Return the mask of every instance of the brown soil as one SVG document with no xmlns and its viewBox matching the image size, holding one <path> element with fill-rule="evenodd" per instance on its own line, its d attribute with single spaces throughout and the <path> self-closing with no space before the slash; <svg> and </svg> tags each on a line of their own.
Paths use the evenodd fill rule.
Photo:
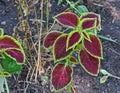
<svg viewBox="0 0 120 93">
<path fill-rule="evenodd" d="M 77 64 L 74 68 L 73 81 L 74 87 L 76 91 L 76 93 L 120 93 L 120 80 L 113 78 L 112 77 L 108 78 L 107 82 L 103 84 L 100 84 L 99 81 L 102 76 L 100 73 L 98 77 L 93 77 L 89 75 L 78 65 Z M 90 11 L 93 11 L 100 14 L 102 18 L 102 30 L 99 34 L 109 37 L 115 40 L 117 40 L 118 43 L 120 43 L 120 21 L 118 17 L 112 13 L 111 12 L 111 7 L 116 9 L 117 13 L 120 12 L 120 1 L 118 0 L 110 0 L 109 5 L 110 3 L 110 6 L 106 6 L 102 3 L 104 2 L 94 2 L 103 5 L 102 7 L 99 6 L 92 3 L 89 5 L 88 6 Z M 23 90 L 21 89 L 25 89 L 25 87 L 27 84 L 28 86 L 26 89 L 26 93 L 53 93 L 52 90 L 49 79 L 47 82 L 44 82 L 39 75 L 38 80 L 38 82 L 36 83 L 31 83 L 28 85 L 27 82 L 25 83 L 26 80 L 25 79 L 27 75 L 28 71 L 29 70 L 25 67 L 27 66 L 23 66 L 22 74 L 13 76 L 10 78 L 8 78 L 8 82 L 11 93 L 23 93 Z M 115 75 L 120 77 L 120 45 L 106 40 L 100 39 L 102 40 L 103 50 L 104 59 L 101 62 L 101 68 L 102 68 Z M 14 26 L 18 23 L 18 21 L 17 17 L 18 11 L 15 4 L 11 2 L 13 1 L 12 0 L 8 1 L 6 0 L 6 6 L 4 6 L 1 2 L 0 5 L 0 27 L 5 29 L 5 34 L 7 34 L 12 35 Z M 57 14 L 63 12 L 67 7 L 67 6 L 64 2 L 62 5 L 58 6 L 56 0 L 51 0 L 51 5 L 52 5 L 50 13 L 50 22 L 54 22 L 53 21 L 52 17 Z M 50 68 L 50 71 L 47 72 L 48 77 L 50 77 L 51 69 L 53 68 L 53 63 L 50 62 L 46 64 L 45 69 L 46 69 Z M 62 92 L 58 92 L 61 93 L 67 93 L 64 91 Z M 61 27 L 58 28 L 62 29 Z"/>
</svg>

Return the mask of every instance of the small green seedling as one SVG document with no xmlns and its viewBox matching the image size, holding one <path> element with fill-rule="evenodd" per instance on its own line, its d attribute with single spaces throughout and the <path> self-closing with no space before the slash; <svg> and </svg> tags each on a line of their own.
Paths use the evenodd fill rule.
<svg viewBox="0 0 120 93">
<path fill-rule="evenodd" d="M 100 78 L 100 82 L 101 84 L 106 82 L 108 78 L 108 77 L 112 77 L 118 79 L 120 79 L 120 77 L 118 77 L 114 75 L 113 75 L 105 70 L 104 69 L 100 69 L 100 71 L 104 76 Z"/>
</svg>

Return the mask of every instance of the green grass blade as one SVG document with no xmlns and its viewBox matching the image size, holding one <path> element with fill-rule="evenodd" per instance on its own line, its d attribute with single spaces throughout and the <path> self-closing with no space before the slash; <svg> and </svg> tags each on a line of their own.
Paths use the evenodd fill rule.
<svg viewBox="0 0 120 93">
<path fill-rule="evenodd" d="M 107 37 L 102 35 L 96 35 L 100 38 L 111 42 L 119 44 L 118 43 L 117 41 Z"/>
</svg>

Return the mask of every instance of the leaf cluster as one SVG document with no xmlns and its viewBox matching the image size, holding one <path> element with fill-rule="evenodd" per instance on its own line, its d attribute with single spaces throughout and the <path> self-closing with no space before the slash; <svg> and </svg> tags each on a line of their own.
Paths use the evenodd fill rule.
<svg viewBox="0 0 120 93">
<path fill-rule="evenodd" d="M 101 30 L 101 22 L 100 15 L 92 12 L 83 12 L 79 18 L 75 13 L 69 12 L 64 12 L 55 16 L 54 19 L 60 24 L 65 27 L 71 28 L 72 30 L 68 33 L 63 32 L 59 31 L 51 31 L 45 38 L 44 43 L 44 47 L 47 49 L 51 50 L 53 54 L 53 56 L 55 63 L 57 63 L 53 70 L 51 78 L 52 84 L 54 86 L 55 90 L 63 89 L 64 87 L 69 85 L 71 81 L 72 77 L 72 73 L 73 73 L 71 65 L 73 64 L 77 64 L 79 63 L 87 73 L 93 76 L 97 76 L 99 72 L 100 64 L 100 59 L 102 59 L 103 58 L 101 41 L 100 40 L 97 36 L 97 34 L 96 32 Z M 72 55 L 76 52 L 77 56 Z"/>
<path fill-rule="evenodd" d="M 0 84 L 1 88 L 0 86 L 0 91 L 3 91 L 3 88 L 5 80 L 6 80 L 5 77 L 7 77 L 11 76 L 11 74 L 17 73 L 17 74 L 21 72 L 22 67 L 22 63 L 23 65 L 25 61 L 25 54 L 23 48 L 20 43 L 21 42 L 19 42 L 14 38 L 12 36 L 4 35 L 4 32 L 2 28 L 0 28 L 0 56 L 2 63 L 1 61 L 0 68 L 0 82 L 3 82 Z"/>
</svg>

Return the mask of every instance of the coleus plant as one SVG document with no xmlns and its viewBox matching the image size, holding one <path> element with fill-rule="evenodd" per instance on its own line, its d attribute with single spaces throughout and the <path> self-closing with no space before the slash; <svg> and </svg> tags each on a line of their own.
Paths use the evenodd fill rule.
<svg viewBox="0 0 120 93">
<path fill-rule="evenodd" d="M 101 41 L 100 40 L 97 36 L 96 32 L 101 30 L 101 22 L 100 15 L 96 14 L 97 13 L 90 12 L 82 13 L 80 17 L 79 18 L 76 14 L 69 12 L 66 12 L 56 15 L 54 18 L 58 23 L 64 26 L 73 29 L 68 33 L 67 33 L 59 31 L 51 31 L 45 38 L 44 43 L 44 47 L 47 49 L 52 50 L 54 61 L 56 64 L 54 68 L 51 76 L 51 80 L 52 84 L 56 91 L 62 89 L 71 84 L 73 70 L 71 65 L 74 64 L 80 64 L 87 73 L 93 76 L 97 76 L 99 72 L 100 64 L 100 59 L 102 59 L 103 58 Z M 75 52 L 77 55 L 76 57 L 74 54 Z"/>
<path fill-rule="evenodd" d="M 11 36 L 5 35 L 4 36 L 4 32 L 2 28 L 0 28 L 0 57 L 2 62 L 0 64 L 0 76 L 1 80 L 0 81 L 1 83 L 2 81 L 3 80 L 3 82 L 5 82 L 3 78 L 11 76 L 11 74 L 18 73 L 16 74 L 20 73 L 22 66 L 25 62 L 25 55 L 22 45 L 19 43 L 21 42 L 19 42 Z M 4 85 L 4 83 L 2 83 L 0 85 L 1 86 L 3 87 Z M 4 90 L 0 90 L 1 91 L 2 91 Z M 1 89 L 1 87 L 0 88 Z"/>
</svg>

